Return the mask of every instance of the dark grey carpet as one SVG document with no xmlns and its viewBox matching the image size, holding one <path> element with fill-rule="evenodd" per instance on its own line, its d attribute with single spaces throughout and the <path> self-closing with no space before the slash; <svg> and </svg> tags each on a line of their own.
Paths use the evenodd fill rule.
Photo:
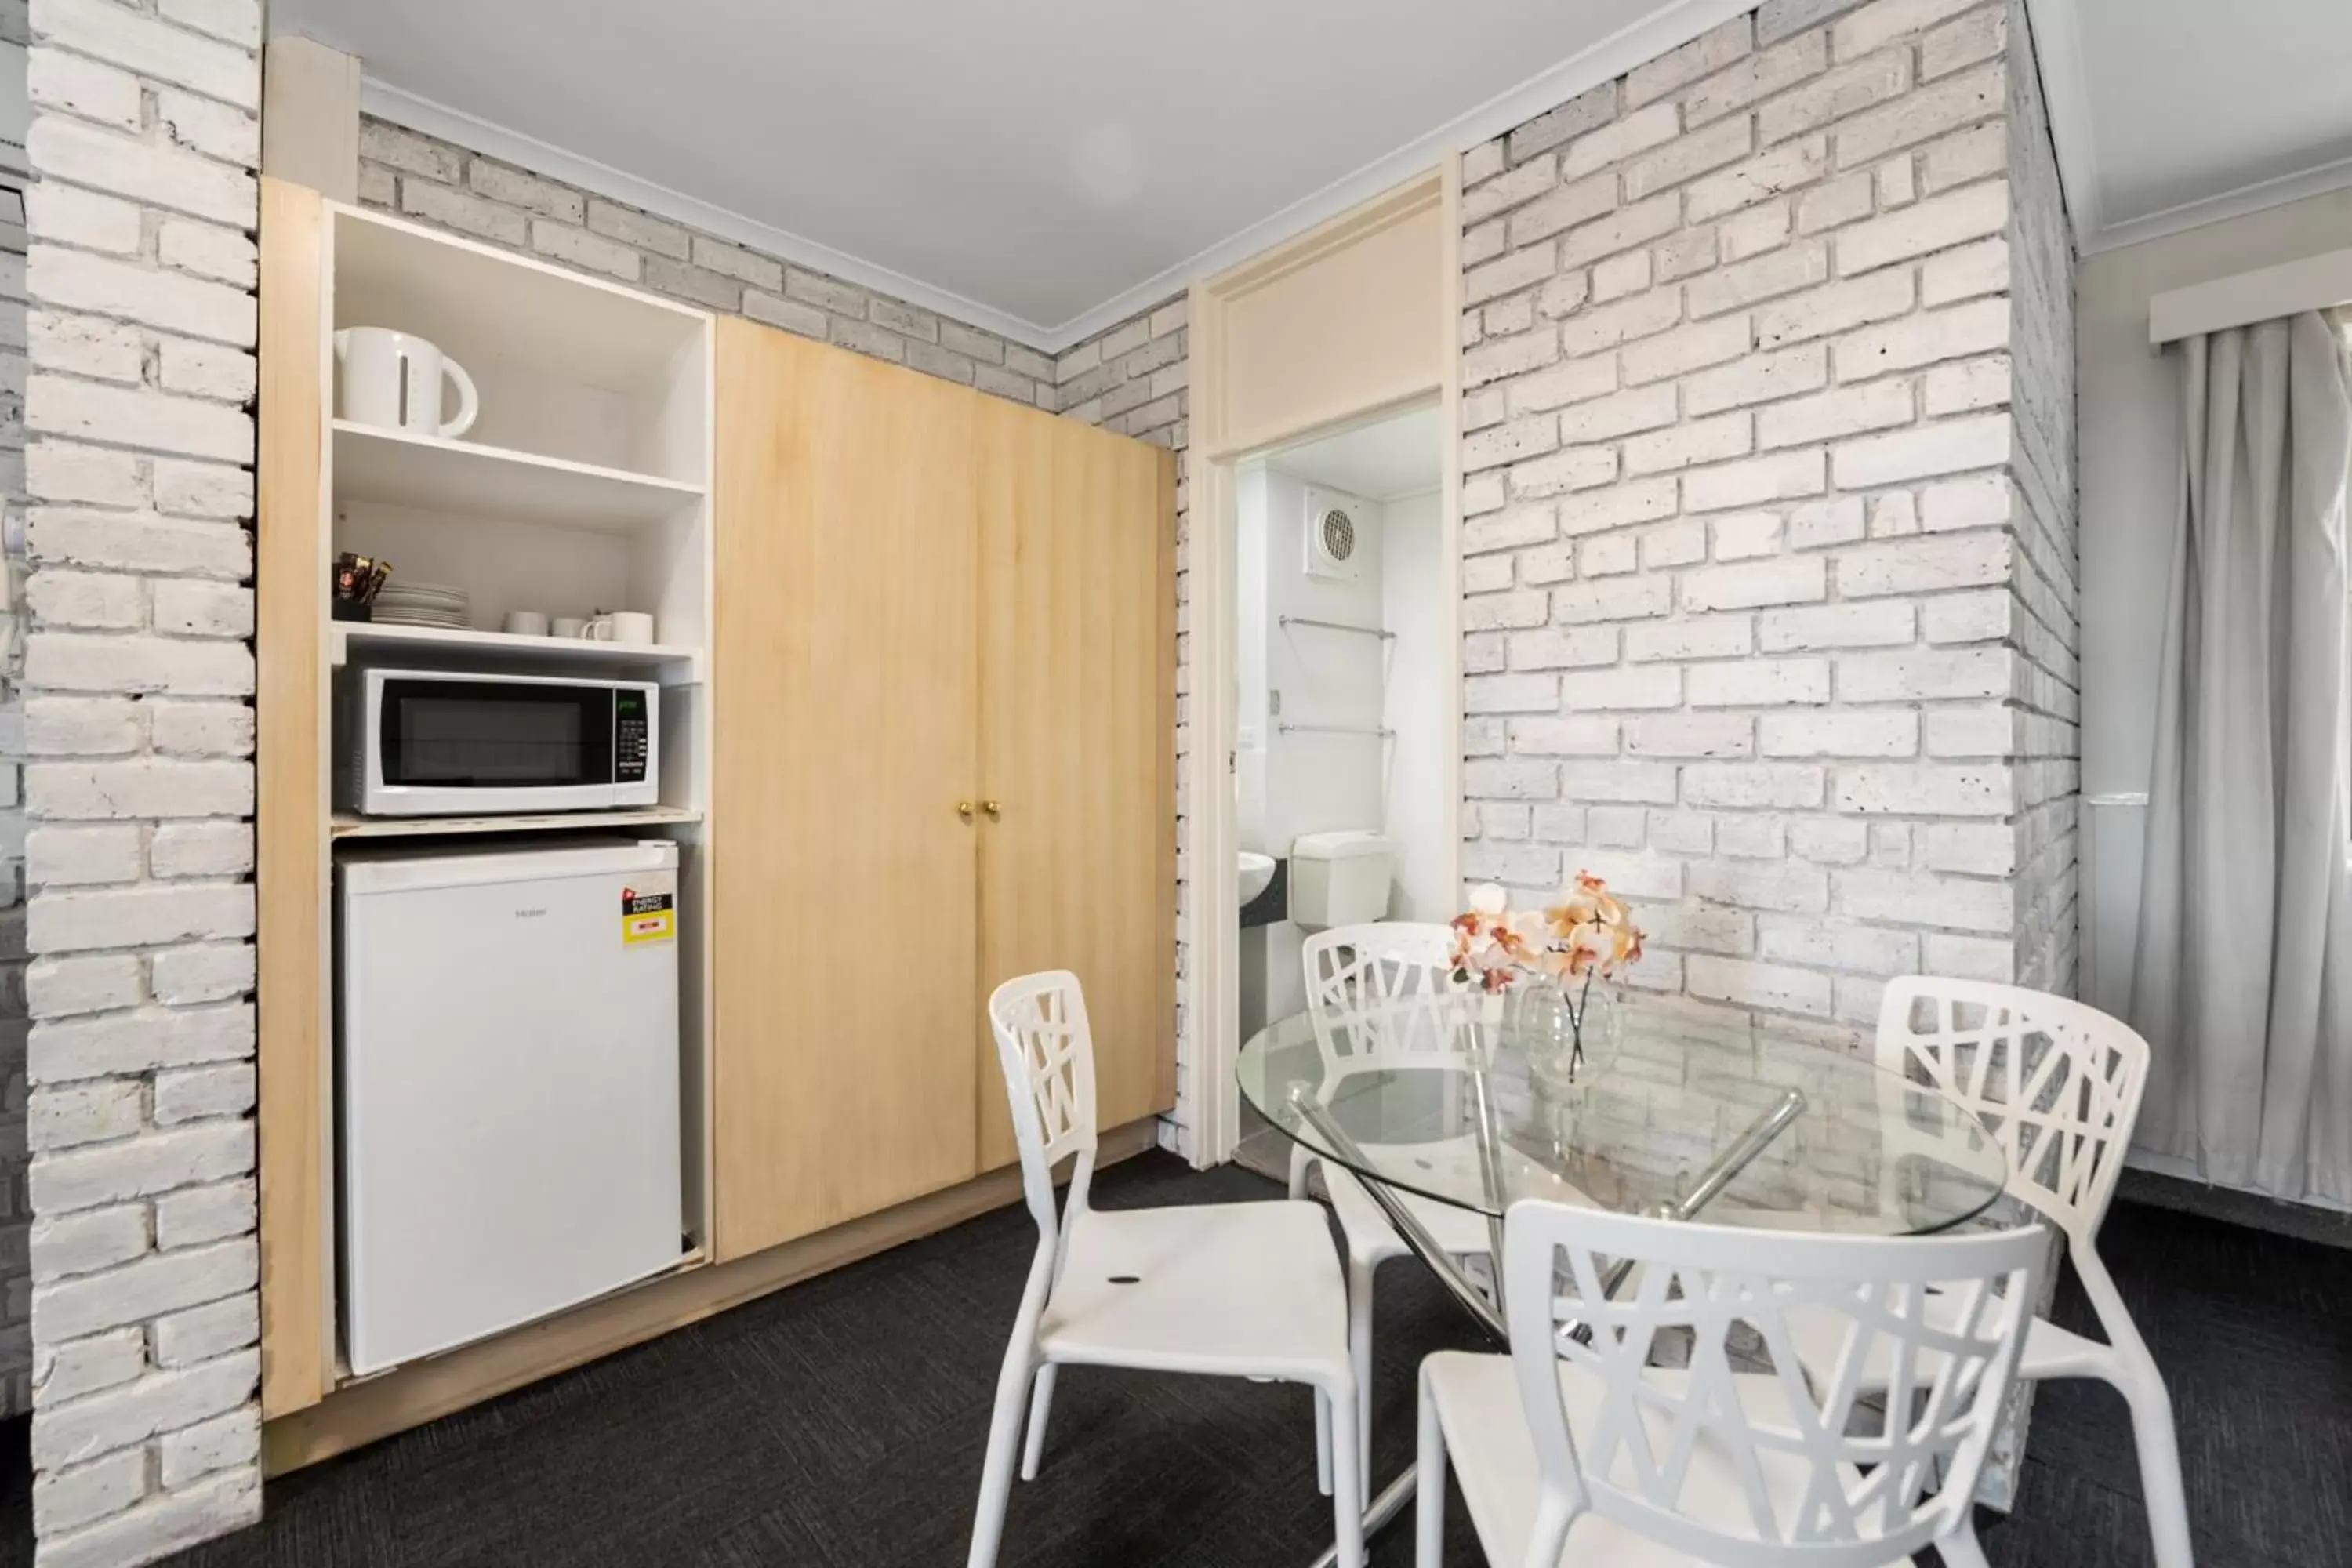
<svg viewBox="0 0 2352 1568">
<path fill-rule="evenodd" d="M 175 1559 L 178 1568 L 459 1568 L 463 1565 L 927 1567 L 961 1563 L 997 1364 L 1035 1234 L 1018 1208 L 996 1214 L 272 1485 L 261 1526 Z M 2174 1388 L 2202 1568 L 2352 1568 L 2352 1253 L 2136 1205 L 2116 1206 L 2101 1247 Z M 1044 1475 L 1016 1489 L 1002 1563 L 1013 1568 L 1299 1568 L 1329 1539 L 1328 1504 L 1314 1489 L 1310 1398 L 1297 1388 L 1078 1370 L 1063 1373 Z M 2132 1447 L 2121 1399 L 2089 1384 L 2052 1384 L 2040 1394 L 2019 1511 L 1984 1531 L 1989 1554 L 2000 1568 L 2125 1568 L 2148 1562 Z M 1374 1429 L 1381 1478 L 1410 1462 L 1414 1366 L 1429 1349 L 1474 1342 L 1432 1281 L 1403 1262 L 1382 1271 Z M 1263 1198 L 1270 1185 L 1237 1169 L 1198 1174 L 1156 1154 L 1104 1173 L 1097 1191 L 1105 1206 Z M 1412 1557 L 1409 1528 L 1391 1528 L 1375 1543 L 1374 1563 L 1399 1568 Z M 1481 1562 L 1457 1501 L 1451 1564 Z M 2071 1283 L 2060 1297 L 2060 1320 L 2088 1328 Z"/>
</svg>

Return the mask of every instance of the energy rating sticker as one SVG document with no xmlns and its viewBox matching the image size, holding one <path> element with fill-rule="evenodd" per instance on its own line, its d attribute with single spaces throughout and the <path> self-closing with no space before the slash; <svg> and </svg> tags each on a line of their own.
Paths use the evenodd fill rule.
<svg viewBox="0 0 2352 1568">
<path fill-rule="evenodd" d="M 670 893 L 642 893 L 625 886 L 622 896 L 622 939 L 625 945 L 670 940 L 676 937 L 675 896 Z"/>
</svg>

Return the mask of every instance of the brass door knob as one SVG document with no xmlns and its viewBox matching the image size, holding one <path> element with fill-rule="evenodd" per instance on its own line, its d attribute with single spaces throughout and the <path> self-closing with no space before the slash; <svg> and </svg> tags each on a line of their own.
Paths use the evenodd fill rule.
<svg viewBox="0 0 2352 1568">
<path fill-rule="evenodd" d="M 974 820 L 974 804 L 969 800 L 961 800 L 957 803 L 956 809 L 961 818 L 968 824 Z"/>
<path fill-rule="evenodd" d="M 1000 820 L 1002 814 L 1002 803 L 994 798 L 982 802 L 982 808 L 992 820 Z"/>
</svg>

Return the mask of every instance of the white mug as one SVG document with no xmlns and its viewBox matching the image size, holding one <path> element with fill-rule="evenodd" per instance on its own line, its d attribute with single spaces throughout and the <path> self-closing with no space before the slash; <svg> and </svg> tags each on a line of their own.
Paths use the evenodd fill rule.
<svg viewBox="0 0 2352 1568">
<path fill-rule="evenodd" d="M 430 341 L 383 328 L 356 327 L 335 331 L 333 341 L 338 371 L 338 395 L 341 416 L 358 423 L 443 438 L 458 437 L 472 426 L 479 412 L 476 387 L 467 373 Z M 456 418 L 444 423 L 441 415 L 444 379 L 456 385 L 459 405 Z"/>
<path fill-rule="evenodd" d="M 534 611 L 515 610 L 507 612 L 503 618 L 502 630 L 509 635 L 543 637 L 548 634 L 550 627 L 549 618 L 544 613 Z"/>
<path fill-rule="evenodd" d="M 654 616 L 639 611 L 599 612 L 577 635 L 586 639 L 628 646 L 648 646 L 654 642 Z"/>
<path fill-rule="evenodd" d="M 557 616 L 551 618 L 549 628 L 550 635 L 559 638 L 578 638 L 586 635 L 585 629 L 589 624 L 583 617 Z"/>
</svg>

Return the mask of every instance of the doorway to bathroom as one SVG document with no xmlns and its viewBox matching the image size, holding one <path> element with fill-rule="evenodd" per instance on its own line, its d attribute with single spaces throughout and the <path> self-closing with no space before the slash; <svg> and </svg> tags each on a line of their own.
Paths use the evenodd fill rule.
<svg viewBox="0 0 2352 1568">
<path fill-rule="evenodd" d="M 1301 946 L 1313 931 L 1380 920 L 1443 922 L 1454 913 L 1457 817 L 1453 767 L 1457 637 L 1444 559 L 1444 424 L 1434 398 L 1339 431 L 1246 458 L 1235 468 L 1233 815 L 1239 872 L 1235 1037 L 1241 1042 L 1307 1006 Z M 1268 1125 L 1243 1098 L 1234 1158 L 1277 1179 L 1288 1172 L 1290 1142 Z"/>
<path fill-rule="evenodd" d="M 1299 951 L 1307 922 L 1354 907 L 1368 920 L 1415 914 L 1454 885 L 1461 772 L 1460 497 L 1459 158 L 1451 157 L 1193 285 L 1188 293 L 1189 394 L 1180 546 L 1178 1143 L 1201 1166 L 1244 1155 L 1243 1023 L 1298 1015 L 1306 993 Z M 1287 1169 L 1287 1151 L 1251 1151 L 1252 1163 Z"/>
</svg>

